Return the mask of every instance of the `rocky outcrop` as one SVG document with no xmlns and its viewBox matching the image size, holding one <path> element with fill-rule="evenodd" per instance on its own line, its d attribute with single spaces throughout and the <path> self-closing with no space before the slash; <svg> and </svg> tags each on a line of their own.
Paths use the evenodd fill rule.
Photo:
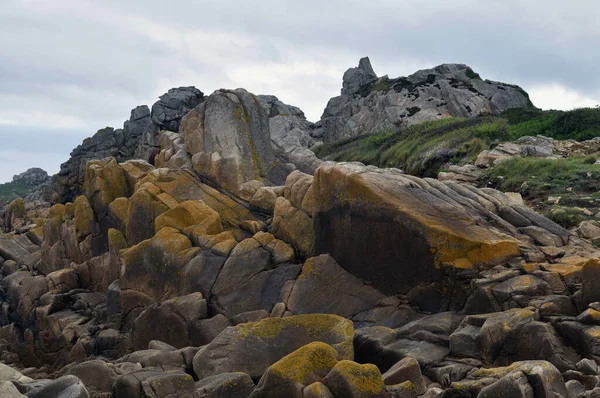
<svg viewBox="0 0 600 398">
<path fill-rule="evenodd" d="M 341 96 L 332 98 L 325 109 L 321 119 L 313 132 L 313 137 L 321 138 L 327 143 L 364 134 L 378 133 L 400 129 L 425 121 L 451 117 L 472 117 L 484 114 L 496 114 L 510 108 L 518 108 L 532 106 L 527 93 L 517 86 L 481 79 L 468 65 L 456 64 L 444 64 L 431 69 L 421 70 L 407 77 L 391 79 L 386 76 L 378 78 L 375 74 L 367 57 L 360 61 L 358 68 L 351 68 L 344 75 Z"/>
<path fill-rule="evenodd" d="M 13 176 L 13 183 L 21 184 L 26 186 L 35 187 L 49 182 L 50 178 L 47 173 L 47 172 L 40 168 L 31 168 L 26 171 L 18 175 Z"/>
<path fill-rule="evenodd" d="M 232 90 L 220 90 L 214 93 L 182 119 L 180 132 L 192 157 L 193 169 L 201 176 L 215 184 L 247 200 L 251 198 L 256 190 L 247 184 L 251 183 L 258 187 L 263 185 L 282 184 L 291 168 L 277 161 L 271 143 L 269 133 L 269 120 L 256 96 L 242 89 Z"/>
<path fill-rule="evenodd" d="M 132 110 L 130 119 L 125 122 L 122 129 L 114 129 L 110 127 L 100 130 L 93 136 L 84 140 L 82 144 L 73 150 L 70 159 L 61 165 L 61 169 L 57 175 L 53 176 L 52 182 L 54 193 L 52 200 L 59 203 L 73 202 L 77 196 L 81 194 L 86 165 L 88 161 L 113 157 L 120 162 L 132 159 L 141 159 L 153 164 L 155 158 L 161 150 L 159 136 L 160 130 L 171 130 L 177 132 L 182 118 L 193 108 L 203 101 L 204 97 L 201 91 L 193 87 L 182 87 L 172 89 L 161 97 L 152 107 L 152 111 L 145 105 L 139 106 Z"/>
<path fill-rule="evenodd" d="M 284 163 L 292 163 L 298 170 L 312 175 L 321 162 L 310 149 L 317 143 L 311 136 L 314 125 L 306 120 L 304 113 L 299 108 L 283 103 L 274 96 L 258 95 L 258 99 L 265 110 L 269 118 L 269 125 L 271 141 L 277 157 L 281 158 Z"/>
<path fill-rule="evenodd" d="M 152 120 L 161 130 L 178 131 L 181 119 L 191 110 L 204 101 L 204 94 L 196 88 L 192 86 L 190 87 L 182 87 L 171 89 L 165 94 L 161 96 L 159 101 L 152 106 Z"/>
</svg>

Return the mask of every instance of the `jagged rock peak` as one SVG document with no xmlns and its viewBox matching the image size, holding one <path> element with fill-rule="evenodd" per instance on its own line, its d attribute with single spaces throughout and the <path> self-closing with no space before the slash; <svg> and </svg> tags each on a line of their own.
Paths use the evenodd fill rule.
<svg viewBox="0 0 600 398">
<path fill-rule="evenodd" d="M 349 69 L 344 73 L 343 82 L 342 95 L 347 94 L 351 95 L 356 93 L 364 86 L 374 81 L 378 78 L 372 67 L 369 57 L 363 57 L 359 62 L 358 67 Z"/>
<path fill-rule="evenodd" d="M 161 130 L 168 130 L 176 132 L 178 131 L 181 118 L 194 108 L 204 101 L 204 93 L 193 86 L 170 89 L 167 93 L 160 96 L 160 100 L 152 106 L 152 121 L 159 126 Z"/>
<path fill-rule="evenodd" d="M 28 186 L 34 187 L 45 183 L 49 181 L 50 177 L 46 171 L 40 168 L 31 168 L 26 171 L 20 174 L 13 176 L 12 182 Z"/>
</svg>

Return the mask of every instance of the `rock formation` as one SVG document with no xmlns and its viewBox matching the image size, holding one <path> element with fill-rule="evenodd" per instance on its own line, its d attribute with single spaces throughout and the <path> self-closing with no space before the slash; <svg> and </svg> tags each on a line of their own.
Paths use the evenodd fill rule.
<svg viewBox="0 0 600 398">
<path fill-rule="evenodd" d="M 69 160 L 62 165 L 59 173 L 53 177 L 54 202 L 66 203 L 73 200 L 81 193 L 84 180 L 85 168 L 88 161 L 109 157 L 113 157 L 119 161 L 124 161 L 135 158 L 154 163 L 154 159 L 160 150 L 159 134 L 161 130 L 170 129 L 177 131 L 181 118 L 191 109 L 203 101 L 204 97 L 201 91 L 193 87 L 182 87 L 172 89 L 167 93 L 161 96 L 159 101 L 152 106 L 152 113 L 146 105 L 139 106 L 132 110 L 130 118 L 124 125 L 122 129 L 115 129 L 108 127 L 100 130 L 93 136 L 84 140 L 82 144 L 74 149 Z"/>
<path fill-rule="evenodd" d="M 13 183 L 21 184 L 26 186 L 35 187 L 47 183 L 50 179 L 46 171 L 40 168 L 31 168 L 26 171 L 18 175 L 13 176 Z"/>
<path fill-rule="evenodd" d="M 6 233 L 0 235 L 0 360 L 12 366 L 0 365 L 0 393 L 10 397 L 295 397 L 589 397 L 598 395 L 600 348 L 599 318 L 600 254 L 582 232 L 579 236 L 531 210 L 512 196 L 492 189 L 407 175 L 396 169 L 382 169 L 357 163 L 318 162 L 306 152 L 313 143 L 307 132 L 312 128 L 299 110 L 270 97 L 256 96 L 244 90 L 219 90 L 205 98 L 192 89 L 168 93 L 152 113 L 138 107 L 124 131 L 107 130 L 78 149 L 68 165 L 84 165 L 83 172 L 64 173 L 61 178 L 75 178 L 69 201 L 38 209 L 20 199 L 8 205 L 3 217 Z M 374 75 L 367 61 L 345 75 L 344 96 L 374 82 Z M 130 124 L 146 120 L 138 126 L 157 126 L 151 141 Z M 123 158 L 154 152 L 153 160 Z M 98 160 L 86 156 L 105 152 L 110 156 Z M 124 144 L 134 131 L 137 145 Z M 126 152 L 112 153 L 119 141 Z"/>
<path fill-rule="evenodd" d="M 509 108 L 518 108 L 532 106 L 527 93 L 517 86 L 481 79 L 468 65 L 458 64 L 444 64 L 431 69 L 421 70 L 409 76 L 391 79 L 386 76 L 378 78 L 374 71 L 368 58 L 362 58 L 357 68 L 351 68 L 344 74 L 341 95 L 330 100 L 312 135 L 326 142 L 331 142 L 363 134 L 378 133 L 400 129 L 429 120 L 439 119 L 452 116 L 457 117 L 473 117 L 478 115 L 499 113 Z"/>
</svg>

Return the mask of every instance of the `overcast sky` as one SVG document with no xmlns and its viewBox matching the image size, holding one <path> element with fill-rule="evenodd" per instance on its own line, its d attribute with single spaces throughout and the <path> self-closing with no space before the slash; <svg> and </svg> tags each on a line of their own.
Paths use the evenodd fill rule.
<svg viewBox="0 0 600 398">
<path fill-rule="evenodd" d="M 518 84 L 528 91 L 535 105 L 542 108 L 567 109 L 600 104 L 600 80 L 597 75 L 600 62 L 600 3 L 596 0 L 557 1 L 553 0 L 376 0 L 366 1 L 344 0 L 275 0 L 170 1 L 148 0 L 1 0 L 0 24 L 0 182 L 10 180 L 13 175 L 36 165 L 54 174 L 75 146 L 104 126 L 120 127 L 136 104 L 151 104 L 171 87 L 193 84 L 208 95 L 216 89 L 243 87 L 256 94 L 271 94 L 304 110 L 310 120 L 318 120 L 329 98 L 338 95 L 344 70 L 357 64 L 360 57 L 369 55 L 377 75 L 402 76 L 443 63 L 467 63 L 484 78 Z"/>
</svg>

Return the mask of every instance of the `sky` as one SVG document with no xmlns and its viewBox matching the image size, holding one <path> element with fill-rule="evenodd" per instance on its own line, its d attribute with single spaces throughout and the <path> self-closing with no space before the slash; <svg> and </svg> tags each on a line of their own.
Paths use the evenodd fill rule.
<svg viewBox="0 0 600 398">
<path fill-rule="evenodd" d="M 0 183 L 31 167 L 42 167 L 53 175 L 81 141 L 105 126 L 121 127 L 135 105 L 152 104 L 171 87 L 194 85 L 206 94 L 221 88 L 244 88 L 256 94 L 272 94 L 285 102 L 300 107 L 311 121 L 317 121 L 330 98 L 339 95 L 343 71 L 358 64 L 360 57 L 369 56 L 377 75 L 403 76 L 444 63 L 466 63 L 484 78 L 520 85 L 528 92 L 535 105 L 544 109 L 569 109 L 600 104 L 600 81 L 596 72 L 600 63 L 600 3 L 596 0 L 559 1 L 551 0 L 372 0 L 368 2 L 351 0 L 256 1 L 108 0 L 2 0 L 0 19 Z"/>
</svg>

